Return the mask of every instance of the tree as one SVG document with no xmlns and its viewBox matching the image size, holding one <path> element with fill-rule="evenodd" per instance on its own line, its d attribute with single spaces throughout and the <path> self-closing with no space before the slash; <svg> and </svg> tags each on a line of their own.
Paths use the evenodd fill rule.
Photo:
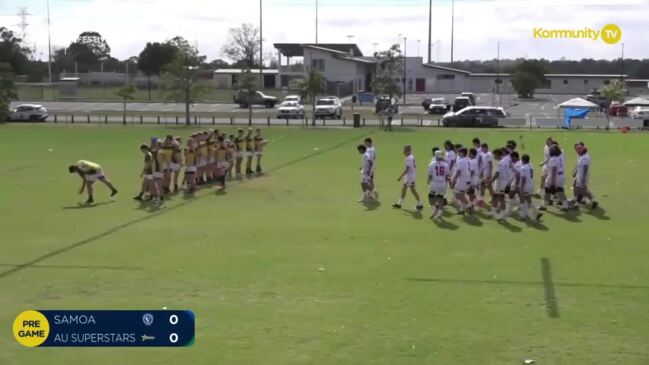
<svg viewBox="0 0 649 365">
<path fill-rule="evenodd" d="M 9 105 L 11 101 L 17 99 L 17 94 L 15 90 L 13 81 L 14 77 L 10 64 L 6 63 L 0 63 L 0 121 L 6 120 L 8 109 L 9 111 Z"/>
<path fill-rule="evenodd" d="M 376 74 L 371 85 L 373 90 L 376 95 L 387 95 L 391 100 L 394 96 L 399 97 L 402 95 L 402 89 L 401 84 L 397 81 L 401 76 L 403 72 L 403 65 L 402 67 L 403 58 L 398 44 L 394 44 L 387 51 L 376 52 L 374 56 L 378 61 L 376 69 Z"/>
<path fill-rule="evenodd" d="M 91 66 L 110 58 L 110 52 L 111 50 L 108 44 L 101 36 L 98 32 L 91 31 L 81 32 L 76 41 L 71 42 L 66 51 L 66 54 L 70 55 L 74 62 L 83 66 L 87 66 L 89 70 Z"/>
<path fill-rule="evenodd" d="M 186 124 L 190 125 L 190 105 L 199 100 L 202 95 L 208 90 L 207 86 L 199 80 L 199 67 L 204 62 L 205 56 L 199 55 L 198 50 L 187 43 L 186 46 L 181 46 L 171 62 L 165 66 L 165 70 L 162 76 L 161 84 L 165 101 L 183 102 L 185 104 Z M 177 37 L 174 40 L 183 38 Z"/>
<path fill-rule="evenodd" d="M 22 40 L 15 36 L 14 32 L 4 27 L 0 27 L 0 63 L 7 63 L 15 73 L 22 74 L 26 69 L 31 53 L 30 49 L 22 45 Z"/>
<path fill-rule="evenodd" d="M 250 69 L 246 69 L 241 75 L 239 83 L 241 90 L 246 92 L 248 98 L 249 120 L 249 125 L 253 124 L 252 123 L 252 103 L 250 102 L 254 95 L 257 91 L 257 85 L 258 85 L 256 77 L 252 73 Z"/>
<path fill-rule="evenodd" d="M 535 90 L 546 83 L 545 75 L 546 71 L 542 61 L 534 60 L 525 60 L 515 66 L 511 82 L 514 89 L 516 90 L 519 97 L 526 98 L 533 98 Z"/>
<path fill-rule="evenodd" d="M 320 73 L 312 69 L 307 75 L 306 79 L 304 79 L 300 82 L 299 87 L 303 94 L 307 96 L 312 104 L 312 124 L 315 125 L 315 108 L 317 95 L 321 94 L 325 91 L 326 81 L 325 77 Z"/>
<path fill-rule="evenodd" d="M 245 64 L 247 69 L 251 69 L 259 66 L 260 38 L 260 33 L 259 29 L 248 23 L 244 23 L 240 28 L 229 28 L 229 42 L 221 49 L 226 56 L 235 61 L 241 61 Z"/>
<path fill-rule="evenodd" d="M 162 43 L 155 42 L 153 43 L 147 43 L 144 49 L 139 55 L 138 66 L 138 70 L 142 71 L 147 77 L 148 95 L 148 99 L 151 100 L 151 93 L 152 87 L 151 76 L 160 76 L 163 71 L 165 66 L 169 64 L 174 59 L 177 49 L 172 43 L 168 42 Z"/>
<path fill-rule="evenodd" d="M 132 84 L 127 84 L 115 91 L 116 95 L 120 97 L 123 101 L 123 124 L 126 124 L 127 101 L 134 99 L 134 96 L 137 91 L 136 87 Z"/>
<path fill-rule="evenodd" d="M 627 94 L 627 90 L 625 89 L 623 81 L 616 79 L 602 89 L 602 93 L 610 102 L 614 101 L 623 102 Z"/>
</svg>

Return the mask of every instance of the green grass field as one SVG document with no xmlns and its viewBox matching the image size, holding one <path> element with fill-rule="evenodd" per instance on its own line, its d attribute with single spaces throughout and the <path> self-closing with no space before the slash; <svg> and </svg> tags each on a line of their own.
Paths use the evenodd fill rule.
<svg viewBox="0 0 649 365">
<path fill-rule="evenodd" d="M 2 236 L 0 256 L 0 324 L 0 365 L 90 364 L 97 365 L 186 364 L 518 364 L 532 358 L 539 364 L 649 364 L 649 269 L 646 263 L 649 252 L 644 229 L 649 213 L 645 152 L 649 146 L 649 134 L 635 134 L 549 131 L 524 133 L 502 130 L 402 130 L 387 134 L 376 130 L 272 128 L 263 131 L 271 141 L 266 151 L 266 176 L 230 185 L 226 195 L 219 196 L 211 189 L 202 190 L 192 200 L 176 195 L 161 209 L 136 204 L 131 198 L 139 188 L 140 155 L 136 145 L 154 135 L 189 134 L 190 129 L 164 129 L 100 126 L 0 125 L 0 229 Z M 495 146 L 513 138 L 524 143 L 524 149 L 538 164 L 548 132 L 567 147 L 581 139 L 589 145 L 594 162 L 592 184 L 603 209 L 594 213 L 584 210 L 565 215 L 551 209 L 540 226 L 512 220 L 504 226 L 480 215 L 474 220 L 452 215 L 442 225 L 409 211 L 390 208 L 401 186 L 395 181 L 402 168 L 401 145 L 411 142 L 418 160 L 419 191 L 424 193 L 425 172 L 432 147 L 450 139 L 467 144 L 475 135 Z M 195 346 L 181 349 L 27 349 L 16 343 L 9 328 L 16 315 L 25 309 L 155 309 L 192 309 L 198 318 Z M 67 173 L 65 166 L 81 158 L 100 162 L 122 193 L 112 203 L 104 186 L 97 184 L 96 205 L 88 208 L 78 204 L 86 198 L 76 195 L 80 179 Z M 377 183 L 382 205 L 370 207 L 357 203 L 360 159 L 354 148 L 367 134 L 375 138 L 378 160 Z M 574 164 L 573 152 L 569 151 L 569 166 Z M 410 196 L 405 207 L 415 206 Z"/>
</svg>

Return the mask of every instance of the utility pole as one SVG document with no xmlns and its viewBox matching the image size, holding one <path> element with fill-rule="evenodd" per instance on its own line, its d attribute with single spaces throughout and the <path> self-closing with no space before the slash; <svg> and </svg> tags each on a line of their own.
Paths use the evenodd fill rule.
<svg viewBox="0 0 649 365">
<path fill-rule="evenodd" d="M 419 38 L 417 41 L 417 57 L 420 57 L 420 45 L 421 41 Z"/>
<path fill-rule="evenodd" d="M 404 36 L 404 47 L 403 68 L 403 103 L 405 104 L 406 100 L 406 96 L 407 92 L 406 87 L 407 64 L 407 37 Z"/>
<path fill-rule="evenodd" d="M 263 61 L 263 4 L 262 6 L 263 0 L 259 0 L 260 23 L 260 62 L 259 67 L 260 87 L 262 91 L 264 88 Z"/>
<path fill-rule="evenodd" d="M 352 43 L 352 39 L 354 38 L 354 35 L 348 35 L 346 36 L 348 39 L 348 43 L 352 44 L 350 43 Z"/>
<path fill-rule="evenodd" d="M 432 41 L 432 0 L 429 0 L 429 18 L 428 39 L 428 63 L 430 64 L 432 61 L 431 55 Z"/>
<path fill-rule="evenodd" d="M 500 84 L 501 82 L 499 72 L 500 74 L 500 41 L 498 41 L 497 46 L 497 66 L 496 87 L 496 92 L 498 105 L 500 106 Z"/>
<path fill-rule="evenodd" d="M 620 69 L 621 71 L 620 75 L 620 79 L 623 83 L 624 79 L 624 44 L 622 41 L 621 46 L 621 65 Z"/>
<path fill-rule="evenodd" d="M 318 21 L 319 15 L 318 13 L 319 9 L 318 4 L 318 0 L 315 0 L 315 16 L 316 14 L 315 21 L 315 43 L 318 44 Z"/>
<path fill-rule="evenodd" d="M 454 60 L 454 0 L 451 0 L 451 46 L 450 63 L 452 64 Z"/>
<path fill-rule="evenodd" d="M 50 22 L 50 11 L 49 0 L 47 0 L 47 19 L 48 41 L 48 83 L 51 84 L 52 82 L 52 71 L 51 62 L 52 58 L 51 53 L 51 43 Z M 75 64 L 75 69 L 76 67 L 76 62 Z"/>
</svg>

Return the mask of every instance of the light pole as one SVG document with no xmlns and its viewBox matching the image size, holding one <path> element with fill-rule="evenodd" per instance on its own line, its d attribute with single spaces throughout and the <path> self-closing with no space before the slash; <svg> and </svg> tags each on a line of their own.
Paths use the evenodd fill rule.
<svg viewBox="0 0 649 365">
<path fill-rule="evenodd" d="M 315 43 L 318 44 L 318 20 L 319 16 L 318 11 L 319 11 L 318 0 L 315 0 Z"/>
<path fill-rule="evenodd" d="M 406 85 L 407 65 L 407 37 L 405 36 L 403 38 L 404 42 L 404 46 L 403 67 L 403 102 L 405 105 L 407 92 Z"/>
<path fill-rule="evenodd" d="M 260 87 L 262 91 L 264 88 L 263 64 L 263 6 L 262 4 L 263 0 L 259 1 L 260 23 L 260 62 L 259 67 Z"/>
<path fill-rule="evenodd" d="M 454 57 L 454 0 L 451 0 L 451 47 L 450 62 L 453 63 Z"/>
<path fill-rule="evenodd" d="M 432 39 L 432 0 L 429 0 L 429 19 L 428 40 L 428 63 L 430 64 L 432 61 L 431 57 Z"/>
<path fill-rule="evenodd" d="M 354 38 L 354 35 L 348 35 L 346 36 L 348 39 L 348 43 L 352 43 L 352 39 Z"/>
<path fill-rule="evenodd" d="M 51 43 L 50 22 L 50 13 L 49 0 L 47 0 L 47 18 L 48 40 L 48 81 L 51 85 L 52 81 L 52 75 L 51 58 L 52 60 L 51 53 Z"/>
</svg>

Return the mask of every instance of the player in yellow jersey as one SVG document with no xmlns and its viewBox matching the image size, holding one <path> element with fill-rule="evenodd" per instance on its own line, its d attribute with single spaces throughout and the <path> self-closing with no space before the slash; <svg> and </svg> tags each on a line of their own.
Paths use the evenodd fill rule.
<svg viewBox="0 0 649 365">
<path fill-rule="evenodd" d="M 220 183 L 219 190 L 225 190 L 226 183 L 225 179 L 229 166 L 229 164 L 227 160 L 228 156 L 228 148 L 226 145 L 225 140 L 223 136 L 219 136 L 217 142 L 215 153 L 216 162 L 217 168 L 215 174 L 216 180 Z"/>
<path fill-rule="evenodd" d="M 207 167 L 206 169 L 207 181 L 213 181 L 216 177 L 216 164 L 215 153 L 217 137 L 212 129 L 208 133 L 206 141 L 208 158 L 207 159 Z"/>
<path fill-rule="evenodd" d="M 183 161 L 182 140 L 180 137 L 174 137 L 175 143 L 173 152 L 172 156 L 171 169 L 173 176 L 172 178 L 174 187 L 174 192 L 179 192 L 179 179 L 181 167 L 183 166 Z"/>
<path fill-rule="evenodd" d="M 162 196 L 160 188 L 154 176 L 154 171 L 155 159 L 150 147 L 145 144 L 140 144 L 140 151 L 144 154 L 143 168 L 140 175 L 142 179 L 142 184 L 140 193 L 133 199 L 142 201 L 146 191 L 150 194 L 150 198 L 146 200 L 152 199 L 157 200 Z"/>
<path fill-rule="evenodd" d="M 158 188 L 158 192 L 157 196 L 158 200 L 163 201 L 164 197 L 163 185 L 164 175 L 162 156 L 160 152 L 163 146 L 163 141 L 156 138 L 152 148 L 149 149 L 153 157 L 153 174 L 155 182 Z M 156 198 L 154 195 L 154 199 Z"/>
<path fill-rule="evenodd" d="M 250 177 L 253 173 L 252 167 L 252 163 L 254 152 L 254 142 L 252 134 L 252 128 L 248 128 L 246 135 L 244 139 L 245 143 L 246 170 L 246 176 Z"/>
<path fill-rule="evenodd" d="M 187 189 L 187 193 L 194 193 L 196 189 L 196 180 L 197 166 L 198 152 L 196 148 L 197 143 L 193 138 L 189 138 L 187 142 L 187 146 L 184 150 L 185 166 L 185 171 L 184 178 L 186 183 Z"/>
<path fill-rule="evenodd" d="M 254 143 L 254 153 L 256 157 L 256 173 L 260 175 L 262 172 L 261 162 L 264 152 L 264 148 L 268 141 L 261 136 L 261 131 L 258 127 L 255 132 Z"/>
<path fill-rule="evenodd" d="M 172 163 L 175 146 L 175 141 L 172 135 L 167 135 L 159 151 L 159 157 L 163 173 L 162 185 L 161 187 L 164 193 L 166 194 L 170 193 L 170 189 L 172 170 Z"/>
<path fill-rule="evenodd" d="M 206 137 L 205 133 L 201 132 L 197 134 L 197 138 L 198 160 L 197 165 L 198 169 L 196 179 L 198 185 L 202 185 L 206 183 L 206 179 L 205 178 L 208 160 L 208 153 L 206 141 Z"/>
<path fill-rule="evenodd" d="M 245 153 L 245 146 L 244 133 L 243 129 L 239 129 L 237 135 L 233 140 L 234 146 L 236 152 L 235 159 L 235 164 L 236 178 L 239 179 L 242 177 L 241 169 L 243 160 Z"/>
<path fill-rule="evenodd" d="M 236 150 L 234 142 L 235 136 L 233 135 L 229 135 L 225 140 L 225 144 L 227 148 L 228 152 L 227 156 L 227 160 L 229 164 L 227 175 L 228 179 L 232 180 L 233 170 L 236 163 Z"/>
<path fill-rule="evenodd" d="M 82 194 L 87 187 L 88 200 L 87 198 L 86 204 L 90 204 L 94 203 L 94 196 L 93 184 L 97 179 L 111 189 L 111 197 L 116 195 L 118 191 L 111 182 L 105 175 L 102 168 L 99 164 L 85 160 L 79 160 L 74 164 L 69 166 L 68 169 L 70 173 L 76 173 L 82 178 L 82 185 L 78 194 Z"/>
</svg>

